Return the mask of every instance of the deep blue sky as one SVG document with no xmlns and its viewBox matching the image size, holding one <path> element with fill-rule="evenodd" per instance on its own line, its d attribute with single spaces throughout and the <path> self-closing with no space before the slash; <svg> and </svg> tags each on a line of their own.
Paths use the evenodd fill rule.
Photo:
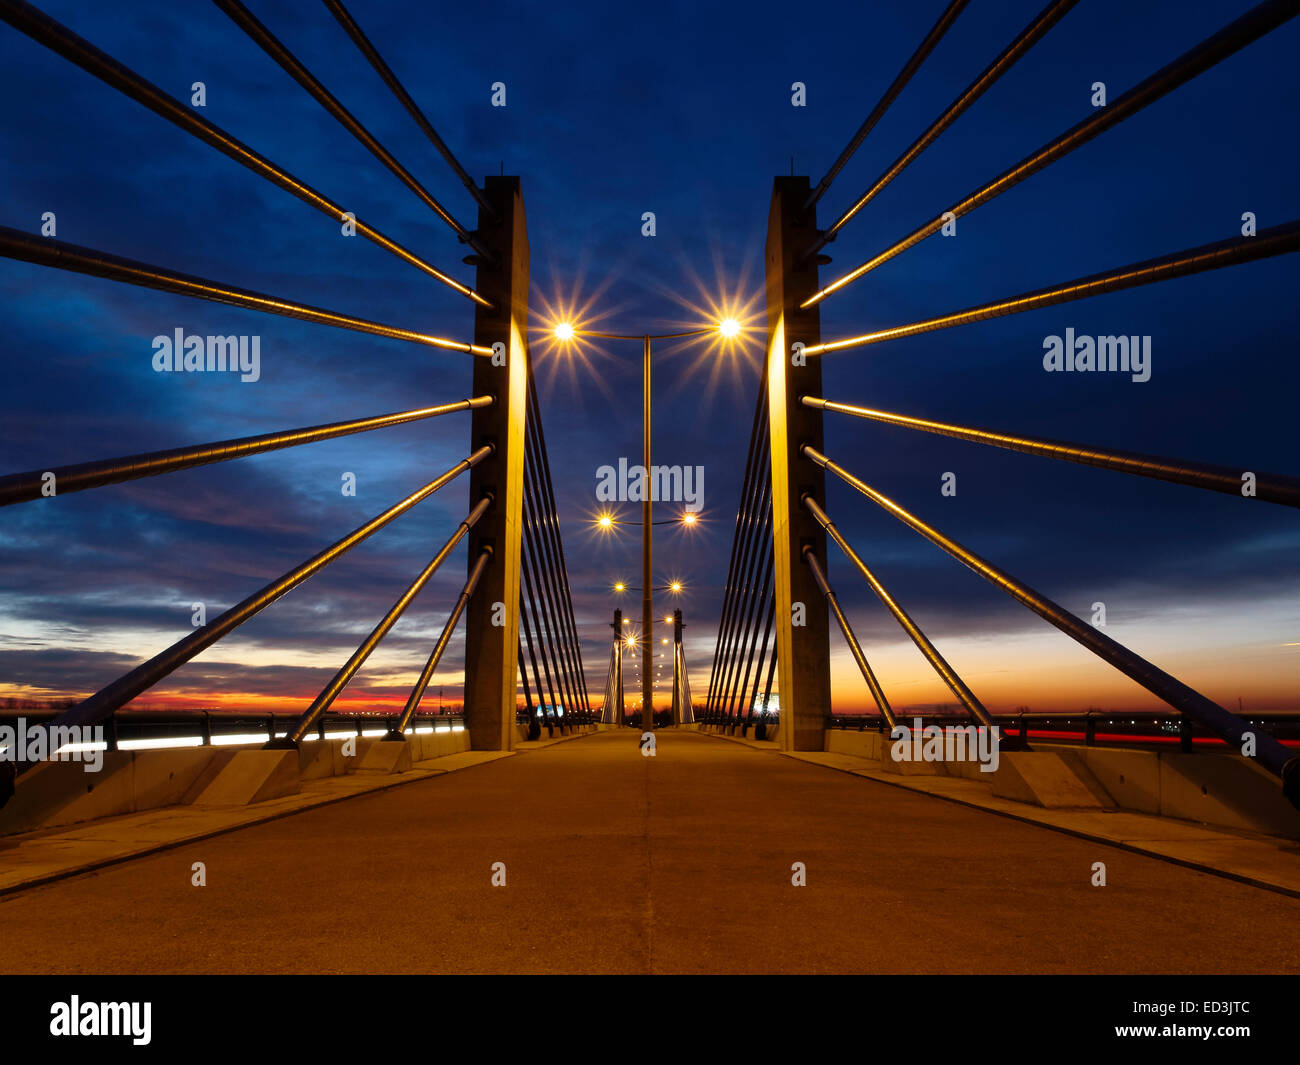
<svg viewBox="0 0 1300 1065">
<path fill-rule="evenodd" d="M 761 312 L 762 248 L 773 175 L 824 173 L 944 4 L 532 4 L 406 5 L 378 0 L 352 11 L 472 175 L 520 174 L 529 219 L 535 308 L 577 292 L 614 332 L 691 326 L 690 304 L 738 290 Z M 1223 702 L 1300 706 L 1300 529 L 1291 510 L 828 417 L 827 451 L 882 490 L 1081 615 L 1105 601 L 1110 633 Z M 215 614 L 403 496 L 467 451 L 467 420 L 453 417 L 8 509 L 0 517 L 0 689 L 38 696 L 87 694 L 188 631 L 192 601 Z M 982 426 L 1295 474 L 1297 260 L 1286 258 L 826 357 L 825 392 L 834 398 Z M 0 471 L 15 471 L 385 412 L 469 395 L 469 358 L 2 260 Z M 353 314 L 468 340 L 471 305 L 28 39 L 1 26 L 0 223 L 34 232 L 54 210 L 60 239 Z M 1247 209 L 1266 227 L 1296 217 L 1299 24 L 1291 23 L 962 221 L 956 238 L 931 238 L 825 303 L 822 332 L 830 339 L 940 313 L 1236 234 Z M 206 82 L 207 117 L 444 269 L 471 282 L 455 237 L 212 4 L 46 2 L 42 9 L 169 92 L 187 99 L 192 81 Z M 825 279 L 879 251 L 1091 112 L 1091 84 L 1103 80 L 1113 98 L 1241 13 L 1242 3 L 1085 0 L 839 237 Z M 858 496 L 832 486 L 829 512 L 989 705 L 1140 705 L 1146 695 Z M 311 698 L 466 511 L 465 482 L 418 508 L 187 666 L 159 690 L 204 704 L 225 691 Z M 656 462 L 705 465 L 706 523 L 692 536 L 659 541 L 660 576 L 681 576 L 697 693 L 706 686 L 758 373 L 758 343 L 748 357 L 701 369 L 694 350 L 659 353 L 654 396 Z M 612 581 L 636 566 L 636 540 L 600 541 L 586 532 L 598 465 L 639 454 L 639 347 L 614 345 L 584 368 L 534 349 L 590 687 L 603 679 Z M 820 204 L 824 224 L 866 187 L 1041 8 L 1038 0 L 971 4 Z M 473 225 L 472 201 L 322 6 L 257 0 L 251 9 L 462 220 Z M 834 554 L 830 574 L 898 706 L 948 700 L 893 622 Z M 405 693 L 464 577 L 459 555 L 402 621 L 347 695 Z M 150 339 L 179 326 L 194 334 L 260 333 L 262 380 L 154 374 Z M 1152 335 L 1153 379 L 1043 373 L 1042 338 L 1065 331 Z M 867 698 L 834 636 L 839 707 Z M 459 641 L 441 669 L 451 692 L 459 671 Z M 958 473 L 957 498 L 939 496 L 942 472 Z M 808 107 L 791 107 L 791 82 L 806 82 Z M 357 497 L 340 495 L 341 472 L 357 473 Z M 507 84 L 507 108 L 489 106 L 494 81 Z M 640 236 L 645 210 L 657 212 L 658 236 Z"/>
</svg>

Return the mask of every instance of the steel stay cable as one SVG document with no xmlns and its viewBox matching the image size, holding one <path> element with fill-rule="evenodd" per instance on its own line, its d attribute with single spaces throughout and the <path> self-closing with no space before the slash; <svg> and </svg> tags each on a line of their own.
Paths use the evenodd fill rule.
<svg viewBox="0 0 1300 1065">
<path fill-rule="evenodd" d="M 894 412 L 876 410 L 804 395 L 801 399 L 804 406 L 842 413 L 869 420 L 1039 456 L 1182 484 L 1241 497 L 1244 471 L 1254 472 L 1254 499 L 1300 508 L 1300 478 L 1256 472 L 1253 466 L 1236 469 L 1226 466 L 1159 457 L 1118 450 L 1105 450 L 1090 446 L 1005 433 L 919 418 Z"/>
<path fill-rule="evenodd" d="M 482 575 L 493 555 L 492 548 L 484 546 L 470 571 L 462 590 L 445 623 L 439 637 L 407 699 L 402 715 L 393 731 L 399 736 L 403 734 L 415 714 L 462 614 L 476 590 Z M 522 647 L 520 647 L 520 664 L 522 668 Z M 527 700 L 526 677 L 525 679 L 525 696 Z"/>
<path fill-rule="evenodd" d="M 1300 806 L 1300 758 L 1269 734 L 1252 732 L 1241 719 L 1053 602 L 932 527 L 806 444 L 803 453 L 880 506 L 887 512 L 954 557 L 1176 709 L 1239 748 L 1248 732 L 1255 736 L 1257 760 L 1282 779 L 1288 799 Z M 843 549 L 850 550 L 834 532 Z M 807 500 L 810 510 L 817 505 Z"/>
<path fill-rule="evenodd" d="M 892 340 L 1093 297 L 1300 251 L 1300 219 L 1261 230 L 1254 236 L 1232 238 L 1195 247 L 955 312 L 850 338 L 813 345 L 804 349 L 805 355 L 815 355 Z"/>
<path fill-rule="evenodd" d="M 53 723 L 59 725 L 90 725 L 104 719 L 269 605 L 386 525 L 492 454 L 494 445 L 488 444 L 335 543 L 246 598 L 217 617 L 103 688 L 76 706 L 63 712 Z"/>
<path fill-rule="evenodd" d="M 547 648 L 541 626 L 541 618 L 537 617 L 536 600 L 533 590 L 533 583 L 530 576 L 532 561 L 532 550 L 527 545 L 527 537 L 525 532 L 525 543 L 521 548 L 521 573 L 527 593 L 527 600 L 534 605 L 533 614 L 537 621 L 536 630 L 537 645 L 540 652 L 542 669 L 546 683 L 545 692 L 549 694 L 552 711 L 560 705 L 556 695 L 556 688 L 553 682 L 551 666 L 547 654 Z M 521 616 L 525 609 L 521 599 Z M 548 721 L 543 707 L 543 720 Z M 539 686 L 539 698 L 543 691 Z"/>
<path fill-rule="evenodd" d="M 538 709 L 542 710 L 540 705 L 544 699 L 544 691 L 538 664 L 529 617 L 524 600 L 523 590 L 521 587 L 519 607 L 521 624 L 527 644 L 529 657 L 532 665 L 537 695 Z M 530 718 L 530 731 L 535 719 Z M 523 572 L 522 565 L 522 549 L 521 552 L 521 573 Z M 543 710 L 541 715 L 544 721 L 545 719 Z"/>
<path fill-rule="evenodd" d="M 542 472 L 553 525 L 553 536 L 563 583 L 564 598 L 567 610 L 567 622 L 577 663 L 579 680 L 587 713 L 591 713 L 591 706 L 582 659 L 580 638 L 578 634 L 564 549 L 544 432 L 534 378 L 530 374 L 529 381 L 530 396 L 535 414 L 534 427 L 540 452 L 545 459 L 540 468 Z"/>
<path fill-rule="evenodd" d="M 272 741 L 275 745 L 297 747 L 322 714 L 326 713 L 380 643 L 451 554 L 491 505 L 492 495 L 486 495 L 473 508 L 431 560 L 409 585 L 344 664 L 337 671 L 282 739 Z M 409 714 L 403 713 L 403 720 L 409 720 Z"/>
<path fill-rule="evenodd" d="M 838 624 L 878 708 L 892 732 L 898 723 L 894 713 L 872 668 L 868 662 L 848 619 L 841 607 L 835 594 L 811 547 L 805 547 L 802 554 L 805 562 L 809 567 Z"/>
<path fill-rule="evenodd" d="M 1300 13 L 1298 0 L 1267 0 L 1186 52 L 1113 101 L 959 201 L 942 214 L 831 283 L 803 302 L 801 308 L 809 307 L 940 230 L 949 216 L 964 216 L 1179 87 Z"/>
<path fill-rule="evenodd" d="M 756 568 L 763 563 L 763 542 L 766 536 L 770 555 L 771 486 L 770 453 L 765 447 L 760 455 L 755 485 L 758 493 L 749 511 L 737 582 L 737 608 L 733 616 L 732 634 L 725 650 L 727 666 L 722 685 L 722 709 L 724 719 L 729 719 L 735 683 L 738 678 L 740 646 L 747 629 L 749 616 L 752 615 Z"/>
<path fill-rule="evenodd" d="M 521 685 L 523 689 L 525 705 L 525 715 L 531 727 L 534 718 L 533 705 L 524 656 L 522 638 L 518 642 L 517 654 Z"/>
<path fill-rule="evenodd" d="M 47 466 L 41 469 L 0 477 L 0 507 L 42 498 L 47 479 L 52 477 L 57 496 L 285 448 L 488 406 L 495 401 L 490 395 L 432 407 L 397 412 L 389 414 L 179 448 L 141 453 L 104 460 L 61 466 Z"/>
<path fill-rule="evenodd" d="M 1053 0 L 1032 21 L 897 160 L 887 168 L 831 226 L 822 231 L 800 258 L 807 259 L 833 240 L 843 226 L 854 217 L 889 184 L 1026 54 L 1079 0 Z"/>
<path fill-rule="evenodd" d="M 536 452 L 530 448 L 525 455 L 524 483 L 525 499 L 530 502 L 527 521 L 531 524 L 532 542 L 535 550 L 534 561 L 536 568 L 539 590 L 542 596 L 543 622 L 551 637 L 561 695 L 568 704 L 568 712 L 573 713 L 577 709 L 571 674 L 571 666 L 565 652 L 564 637 L 558 626 L 555 591 L 544 532 L 541 527 L 543 518 L 537 497 L 536 478 Z"/>
<path fill-rule="evenodd" d="M 190 275 L 50 238 L 36 237 L 6 226 L 0 226 L 0 256 L 190 297 L 365 333 L 484 356 L 493 355 L 492 348 L 442 338 L 339 313 Z"/>
<path fill-rule="evenodd" d="M 360 143 L 446 224 L 455 232 L 461 242 L 466 243 L 488 261 L 495 261 L 495 256 L 434 197 L 306 67 L 240 0 L 214 0 L 215 4 L 226 14 L 273 60 L 306 91 Z"/>
<path fill-rule="evenodd" d="M 484 307 L 491 306 L 486 299 L 361 220 L 330 199 L 226 132 L 24 0 L 0 0 L 0 19 L 188 133 L 336 221 L 353 224 L 357 232 L 404 261 Z"/>
<path fill-rule="evenodd" d="M 721 710 L 731 665 L 731 656 L 736 626 L 743 604 L 743 578 L 753 522 L 766 490 L 770 490 L 770 474 L 766 474 L 770 461 L 769 449 L 765 446 L 767 439 L 766 373 L 760 386 L 750 444 L 750 459 L 747 466 L 734 533 L 723 616 L 719 629 L 719 646 L 715 652 L 718 668 L 712 709 L 715 715 Z"/>
<path fill-rule="evenodd" d="M 765 570 L 771 551 L 763 551 L 765 540 L 770 548 L 771 523 L 770 480 L 767 481 L 760 504 L 754 515 L 754 528 L 745 572 L 742 606 L 731 651 L 732 667 L 724 689 L 724 720 L 729 724 L 733 720 L 737 689 L 740 680 L 741 662 L 745 658 L 758 596 L 757 576 Z"/>
<path fill-rule="evenodd" d="M 535 532 L 540 544 L 542 576 L 547 588 L 547 602 L 550 624 L 554 629 L 557 648 L 564 671 L 564 684 L 569 702 L 568 714 L 580 718 L 582 705 L 576 665 L 570 644 L 568 629 L 564 622 L 562 595 L 554 552 L 554 544 L 549 534 L 548 508 L 542 488 L 538 457 L 538 452 L 534 450 L 530 459 L 525 461 L 526 473 L 531 475 L 532 483 L 534 520 L 538 523 Z"/>
<path fill-rule="evenodd" d="M 774 558 L 771 548 L 771 509 L 769 505 L 764 522 L 761 540 L 765 540 L 769 549 L 761 552 L 758 563 L 764 575 L 761 590 L 751 601 L 750 616 L 746 625 L 746 636 L 742 646 L 741 653 L 745 659 L 744 675 L 735 688 L 729 719 L 734 724 L 744 709 L 743 699 L 746 691 L 755 653 L 759 621 L 768 599 L 774 570 Z"/>
<path fill-rule="evenodd" d="M 804 210 L 811 208 L 821 197 L 864 140 L 949 29 L 970 0 L 952 0 L 917 48 L 827 173 L 812 191 L 803 206 Z"/>
<path fill-rule="evenodd" d="M 550 473 L 549 462 L 534 379 L 529 375 L 529 399 L 531 411 L 527 419 L 526 430 L 533 434 L 534 453 L 538 458 L 534 467 L 536 482 L 535 492 L 542 503 L 545 516 L 544 534 L 550 545 L 549 560 L 559 608 L 559 621 L 565 638 L 566 652 L 574 681 L 575 696 L 581 696 L 578 704 L 584 716 L 590 712 L 590 707 L 581 655 L 581 647 L 577 632 L 558 516 Z"/>
<path fill-rule="evenodd" d="M 747 734 L 753 723 L 754 707 L 758 700 L 758 692 L 762 682 L 763 667 L 770 653 L 774 653 L 771 643 L 772 633 L 775 616 L 775 588 L 772 594 L 768 596 L 768 607 L 767 618 L 762 639 L 760 656 L 754 678 L 754 687 L 747 706 L 745 720 L 742 731 L 742 735 Z"/>
<path fill-rule="evenodd" d="M 372 67 L 458 177 L 476 201 L 490 216 L 495 217 L 497 213 L 491 203 L 458 161 L 409 94 L 345 7 L 339 0 L 324 0 L 325 5 Z"/>
<path fill-rule="evenodd" d="M 714 704 L 716 680 L 721 660 L 720 656 L 725 626 L 728 618 L 740 531 L 740 522 L 744 509 L 744 501 L 749 491 L 755 457 L 759 423 L 766 397 L 766 372 L 764 371 L 758 393 L 741 491 L 741 499 L 736 522 L 733 528 L 733 538 L 724 590 L 723 604 L 717 633 L 708 689 L 706 695 L 706 716 L 711 715 Z"/>
<path fill-rule="evenodd" d="M 524 492 L 522 522 L 522 540 L 528 550 L 521 552 L 521 559 L 527 563 L 523 571 L 535 622 L 535 632 L 542 658 L 543 669 L 547 677 L 547 686 L 551 699 L 551 708 L 557 724 L 563 724 L 558 712 L 567 698 L 564 688 L 561 669 L 555 650 L 544 601 L 545 590 L 541 580 L 533 517 L 528 494 Z"/>
<path fill-rule="evenodd" d="M 978 723 L 992 729 L 996 725 L 983 705 L 910 616 L 888 592 L 873 572 L 849 545 L 815 500 L 805 494 L 802 500 L 804 504 L 867 581 L 877 596 L 903 628 L 944 682 Z M 805 455 L 813 449 L 804 447 Z"/>
</svg>

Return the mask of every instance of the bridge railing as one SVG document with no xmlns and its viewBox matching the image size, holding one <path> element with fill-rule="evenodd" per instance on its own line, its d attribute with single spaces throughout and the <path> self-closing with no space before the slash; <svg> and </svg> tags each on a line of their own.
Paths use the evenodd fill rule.
<svg viewBox="0 0 1300 1065">
<path fill-rule="evenodd" d="M 524 626 L 531 653 L 534 637 L 546 647 L 549 705 L 569 707 L 570 723 L 585 722 L 590 714 L 538 404 L 528 356 L 528 245 L 517 178 L 489 178 L 481 189 L 469 177 L 343 5 L 333 0 L 326 7 L 475 198 L 479 211 L 477 230 L 462 225 L 241 2 L 221 0 L 220 7 L 475 253 L 476 287 L 458 281 L 41 11 L 22 0 L 0 0 L 0 19 L 202 142 L 469 300 L 476 312 L 474 341 L 455 340 L 319 307 L 0 226 L 0 257 L 472 356 L 474 385 L 470 398 L 344 421 L 71 465 L 49 466 L 0 478 L 0 506 L 16 505 L 215 463 L 462 412 L 472 416 L 468 456 L 332 544 L 55 718 L 52 723 L 68 726 L 122 721 L 125 707 L 205 649 L 463 474 L 470 474 L 470 508 L 464 520 L 310 705 L 271 745 L 295 744 L 337 717 L 332 703 L 463 538 L 468 540 L 467 581 L 403 710 L 390 723 L 389 738 L 397 739 L 420 715 L 420 702 L 461 615 L 466 614 L 465 719 L 476 748 L 510 747 L 520 680 L 530 723 L 533 701 L 524 669 L 520 617 L 527 597 L 535 623 Z M 520 583 L 521 554 L 538 586 L 534 590 Z"/>
<path fill-rule="evenodd" d="M 285 737 L 301 715 L 270 712 L 264 713 L 199 709 L 195 710 L 118 710 L 102 719 L 103 741 L 104 748 L 111 751 L 138 746 L 161 748 L 234 744 L 260 744 Z M 363 713 L 328 713 L 318 716 L 313 731 L 303 737 L 306 741 L 347 736 L 382 737 L 392 733 L 400 720 L 401 714 Z M 0 724 L 16 730 L 22 727 L 57 723 L 59 711 L 44 709 L 4 709 L 0 711 Z M 413 732 L 464 728 L 463 714 L 429 711 L 412 716 L 406 727 Z M 72 746 L 84 746 L 84 740 Z"/>
<path fill-rule="evenodd" d="M 1050 3 L 951 106 L 826 230 L 817 229 L 816 204 L 874 124 L 965 5 L 952 3 L 825 178 L 812 190 L 804 177 L 775 180 L 767 242 L 768 356 L 759 398 L 767 410 L 776 643 L 782 721 L 779 740 L 790 749 L 820 749 L 830 719 L 829 619 L 833 616 L 875 701 L 879 722 L 892 727 L 896 716 L 832 588 L 825 561 L 830 538 L 925 656 L 970 719 L 980 726 L 1006 730 L 1006 716 L 991 714 L 833 523 L 825 508 L 825 472 L 836 477 L 1157 696 L 1181 715 L 1184 735 L 1199 729 L 1249 753 L 1282 780 L 1285 796 L 1300 806 L 1300 757 L 1269 731 L 1282 719 L 1270 716 L 1239 717 L 1155 666 L 921 519 L 824 453 L 822 415 L 827 412 L 1233 495 L 1245 506 L 1260 501 L 1300 507 L 1300 477 L 1255 473 L 1255 466 L 1212 465 L 975 428 L 826 399 L 821 384 L 821 356 L 1300 251 L 1300 220 L 1130 264 L 965 309 L 852 337 L 823 341 L 818 310 L 823 300 L 1113 127 L 1294 17 L 1300 8 L 1294 0 L 1272 0 L 1258 5 L 901 239 L 826 285 L 816 272 L 828 259 L 819 254 L 846 224 L 1069 10 L 1071 3 Z M 763 489 L 754 487 L 747 469 L 714 672 L 724 680 L 710 685 L 712 719 L 727 719 L 714 697 L 743 656 L 724 635 L 760 596 L 746 566 L 746 532 L 754 525 Z M 750 465 L 761 419 L 756 415 Z"/>
<path fill-rule="evenodd" d="M 1159 710 L 1121 711 L 1093 709 L 1085 711 L 1021 711 L 991 714 L 995 725 L 1005 735 L 1013 735 L 1027 742 L 1032 739 L 1100 746 L 1110 743 L 1132 746 L 1177 744 L 1183 752 L 1201 749 L 1236 752 L 1223 738 L 1198 725 L 1188 716 Z M 1276 739 L 1291 748 L 1300 750 L 1300 711 L 1254 711 L 1240 715 L 1247 725 L 1265 729 Z M 827 727 L 834 730 L 889 732 L 894 726 L 880 714 L 833 714 Z M 901 713 L 899 723 L 910 726 L 919 719 L 922 726 L 966 726 L 969 722 L 967 715 L 954 709 L 947 712 L 926 711 Z"/>
</svg>

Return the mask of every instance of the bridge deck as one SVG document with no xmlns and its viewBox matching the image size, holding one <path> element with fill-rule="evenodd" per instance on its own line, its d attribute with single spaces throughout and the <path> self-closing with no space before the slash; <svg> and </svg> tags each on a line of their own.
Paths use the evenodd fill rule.
<svg viewBox="0 0 1300 1065">
<path fill-rule="evenodd" d="M 10 972 L 705 972 L 834 971 L 917 972 L 1300 972 L 1291 937 L 1300 909 L 1293 899 L 1067 835 L 694 733 L 660 732 L 658 756 L 643 759 L 633 731 L 605 733 L 304 813 L 0 899 L 0 934 Z M 1089 884 L 1095 861 L 1106 862 L 1108 887 Z M 191 887 L 191 865 L 206 863 L 208 886 Z M 806 863 L 807 887 L 791 886 L 793 862 Z M 494 862 L 506 863 L 506 887 L 489 883 Z"/>
</svg>

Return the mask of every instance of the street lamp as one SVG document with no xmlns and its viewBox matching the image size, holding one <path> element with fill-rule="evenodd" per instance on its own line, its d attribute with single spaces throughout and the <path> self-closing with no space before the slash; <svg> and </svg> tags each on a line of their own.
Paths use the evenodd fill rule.
<svg viewBox="0 0 1300 1065">
<path fill-rule="evenodd" d="M 643 340 L 643 469 L 647 478 L 651 469 L 651 344 L 653 340 L 679 339 L 707 335 L 719 336 L 726 340 L 735 340 L 742 331 L 741 323 L 734 317 L 726 316 L 711 327 L 675 333 L 654 335 L 616 334 L 577 329 L 571 322 L 561 321 L 552 328 L 554 338 L 561 343 L 571 342 L 580 337 L 617 340 Z M 652 642 L 654 621 L 652 610 L 652 529 L 651 502 L 648 490 L 642 501 L 642 635 L 649 646 Z M 653 679 L 648 669 L 642 676 L 642 730 L 653 729 Z M 681 590 L 681 582 L 673 582 L 669 589 L 675 593 Z M 600 523 L 603 528 L 610 528 L 615 522 L 611 516 L 608 524 Z M 686 525 L 695 523 L 682 518 Z M 622 587 L 616 585 L 616 591 L 623 591 Z"/>
<path fill-rule="evenodd" d="M 607 512 L 603 512 L 594 519 L 594 524 L 602 530 L 608 531 L 617 526 L 634 525 L 640 525 L 640 522 L 631 522 L 616 518 Z M 677 518 L 656 520 L 651 522 L 652 525 L 679 525 L 687 527 L 692 527 L 696 525 L 698 520 L 698 515 L 690 511 L 686 511 Z"/>
<path fill-rule="evenodd" d="M 674 581 L 668 584 L 655 586 L 650 591 L 667 591 L 676 594 L 680 594 L 684 590 L 684 585 L 679 581 Z M 627 591 L 643 591 L 640 587 L 635 586 L 631 587 L 626 586 L 624 582 L 619 581 L 614 584 L 613 588 L 615 592 L 621 594 Z M 672 623 L 672 618 L 670 616 L 665 618 L 665 623 Z"/>
</svg>

